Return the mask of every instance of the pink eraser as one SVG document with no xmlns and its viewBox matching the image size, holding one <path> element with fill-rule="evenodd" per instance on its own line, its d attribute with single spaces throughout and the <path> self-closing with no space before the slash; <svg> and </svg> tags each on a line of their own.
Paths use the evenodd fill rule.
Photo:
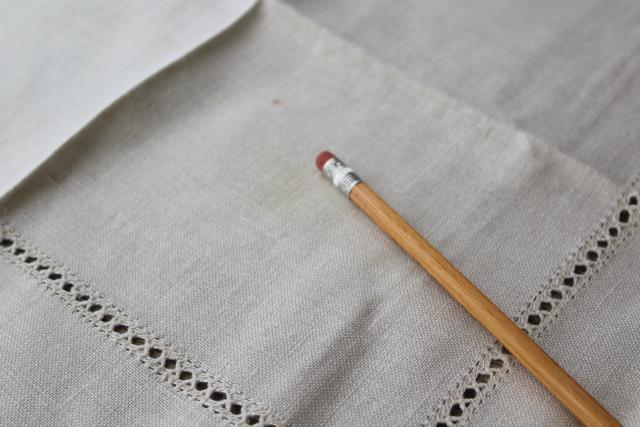
<svg viewBox="0 0 640 427">
<path fill-rule="evenodd" d="M 334 154 L 328 151 L 324 151 L 317 155 L 315 162 L 317 167 L 321 172 L 326 162 L 333 158 L 335 158 Z"/>
</svg>

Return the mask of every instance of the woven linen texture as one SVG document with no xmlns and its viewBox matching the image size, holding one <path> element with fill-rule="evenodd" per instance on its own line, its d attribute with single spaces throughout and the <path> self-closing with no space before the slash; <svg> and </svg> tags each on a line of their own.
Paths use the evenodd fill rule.
<svg viewBox="0 0 640 427">
<path fill-rule="evenodd" d="M 40 0 L 26 0 L 19 2 L 5 2 L 0 7 L 0 14 L 7 17 L 0 29 L 0 43 L 4 57 L 0 61 L 0 103 L 2 110 L 0 117 L 0 159 L 4 162 L 0 172 L 0 195 L 8 191 L 104 109 L 135 86 L 230 26 L 254 5 L 255 0 L 223 0 L 190 2 L 188 6 L 178 1 L 171 0 L 160 3 L 145 1 L 115 5 L 96 3 L 89 5 L 65 0 L 52 3 Z"/>
<path fill-rule="evenodd" d="M 306 15 L 415 79 L 465 101 L 491 115 L 540 137 L 547 143 L 598 171 L 614 182 L 624 184 L 637 174 L 640 154 L 640 125 L 636 119 L 640 96 L 640 62 L 637 54 L 640 44 L 640 37 L 636 31 L 639 6 L 634 2 L 612 3 L 600 0 L 559 2 L 546 1 L 517 3 L 501 0 L 472 4 L 461 1 L 430 1 L 408 0 L 392 7 L 384 0 L 377 0 L 363 4 L 336 1 L 290 0 L 291 4 Z M 632 310 L 630 301 L 622 306 L 605 304 L 598 312 L 610 313 L 612 319 L 619 310 Z M 499 401 L 508 402 L 512 412 L 522 404 L 512 395 L 500 393 Z M 611 364 L 623 366 L 630 355 L 614 353 L 619 360 Z M 621 413 L 634 414 L 638 403 L 631 401 Z M 458 397 L 460 407 L 471 403 L 468 396 L 462 400 L 463 388 Z M 482 375 L 506 369 L 495 364 Z M 495 426 L 495 418 L 482 417 L 482 423 Z M 491 364 L 492 357 L 484 355 L 482 363 Z M 535 423 L 545 424 L 540 418 L 532 417 Z M 504 425 L 514 425 L 503 416 Z M 564 410 L 556 408 L 556 416 Z M 634 264 L 626 267 L 633 272 Z M 463 412 L 456 407 L 454 413 Z"/>
<path fill-rule="evenodd" d="M 210 410 L 220 419 L 234 425 L 253 425 L 265 427 L 274 427 L 282 423 L 267 408 L 238 392 L 215 375 L 211 374 L 188 356 L 144 328 L 135 324 L 128 315 L 96 292 L 80 278 L 24 240 L 11 228 L 5 224 L 0 224 L 2 231 L 0 238 L 0 253 L 6 261 L 23 270 L 79 317 L 114 341 L 160 379 L 188 396 L 203 407 Z"/>
<path fill-rule="evenodd" d="M 638 188 L 638 178 L 635 178 L 622 196 L 611 213 L 604 218 L 600 226 L 576 252 L 572 254 L 561 268 L 517 317 L 516 321 L 533 339 L 539 339 L 551 324 L 562 312 L 579 291 L 588 284 L 620 246 L 637 228 L 640 218 Z M 429 423 L 440 427 L 465 424 L 482 402 L 489 397 L 513 367 L 516 360 L 497 342 L 483 354 L 480 358 L 457 383 L 429 417 Z"/>
<path fill-rule="evenodd" d="M 279 2 L 264 1 L 226 32 L 139 85 L 88 124 L 0 202 L 1 216 L 45 253 L 53 255 L 147 330 L 152 330 L 282 418 L 283 422 L 300 425 L 413 425 L 424 422 L 456 378 L 494 341 L 367 219 L 319 176 L 312 163 L 318 151 L 329 148 L 356 168 L 361 175 L 507 313 L 517 316 L 570 252 L 581 246 L 623 189 L 619 176 L 628 172 L 626 161 L 588 162 L 557 144 L 483 113 L 338 38 Z M 128 365 L 110 351 L 77 352 L 73 362 L 85 367 L 86 382 L 74 382 L 73 395 L 41 404 L 84 421 L 130 392 L 137 403 L 117 405 L 111 414 L 125 424 L 180 421 L 185 425 L 207 423 L 209 412 L 192 399 L 144 376 L 150 370 Z M 56 308 L 39 299 L 41 305 L 15 323 L 0 338 L 28 357 L 15 363 L 16 371 L 48 363 L 42 356 L 42 317 L 68 322 Z M 22 374 L 0 386 L 0 393 L 16 403 L 28 396 L 59 396 L 54 380 L 35 384 Z M 48 328 L 47 344 L 83 345 L 66 336 L 80 327 L 69 323 L 65 329 Z M 116 358 L 124 373 L 111 380 L 109 393 L 96 393 L 91 378 L 109 379 Z M 20 300 L 22 280 L 3 280 L 1 291 Z M 24 421 L 19 405 L 12 405 L 1 414 L 4 419 Z M 22 424 L 41 425 L 52 411 L 39 410 Z M 89 334 L 85 339 L 101 350 L 101 344 Z"/>
</svg>

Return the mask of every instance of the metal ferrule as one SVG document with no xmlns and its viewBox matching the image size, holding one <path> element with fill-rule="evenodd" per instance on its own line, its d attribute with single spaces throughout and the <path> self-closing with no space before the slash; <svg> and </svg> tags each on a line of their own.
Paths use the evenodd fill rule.
<svg viewBox="0 0 640 427">
<path fill-rule="evenodd" d="M 352 169 L 348 167 L 337 158 L 333 157 L 324 164 L 323 169 L 324 175 L 332 181 L 333 185 L 344 193 L 348 197 L 354 186 L 361 182 L 361 180 L 357 174 Z"/>
</svg>

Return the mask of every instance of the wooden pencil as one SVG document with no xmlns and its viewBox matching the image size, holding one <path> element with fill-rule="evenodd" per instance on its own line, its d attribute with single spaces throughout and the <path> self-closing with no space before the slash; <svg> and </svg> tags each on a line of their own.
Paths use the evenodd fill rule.
<svg viewBox="0 0 640 427">
<path fill-rule="evenodd" d="M 494 304 L 450 262 L 411 226 L 349 168 L 331 153 L 325 150 L 316 159 L 316 165 L 336 186 L 398 244 L 461 305 L 512 354 L 515 359 L 523 366 L 580 421 L 586 426 L 620 426 L 619 422 L 548 355 L 516 324 Z"/>
</svg>

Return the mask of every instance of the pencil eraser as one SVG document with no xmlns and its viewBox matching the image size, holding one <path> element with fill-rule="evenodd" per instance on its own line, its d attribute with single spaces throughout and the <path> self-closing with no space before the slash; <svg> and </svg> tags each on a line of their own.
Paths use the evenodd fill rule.
<svg viewBox="0 0 640 427">
<path fill-rule="evenodd" d="M 321 172 L 326 162 L 335 157 L 334 154 L 328 151 L 323 151 L 317 156 L 315 161 L 317 167 Z"/>
</svg>

